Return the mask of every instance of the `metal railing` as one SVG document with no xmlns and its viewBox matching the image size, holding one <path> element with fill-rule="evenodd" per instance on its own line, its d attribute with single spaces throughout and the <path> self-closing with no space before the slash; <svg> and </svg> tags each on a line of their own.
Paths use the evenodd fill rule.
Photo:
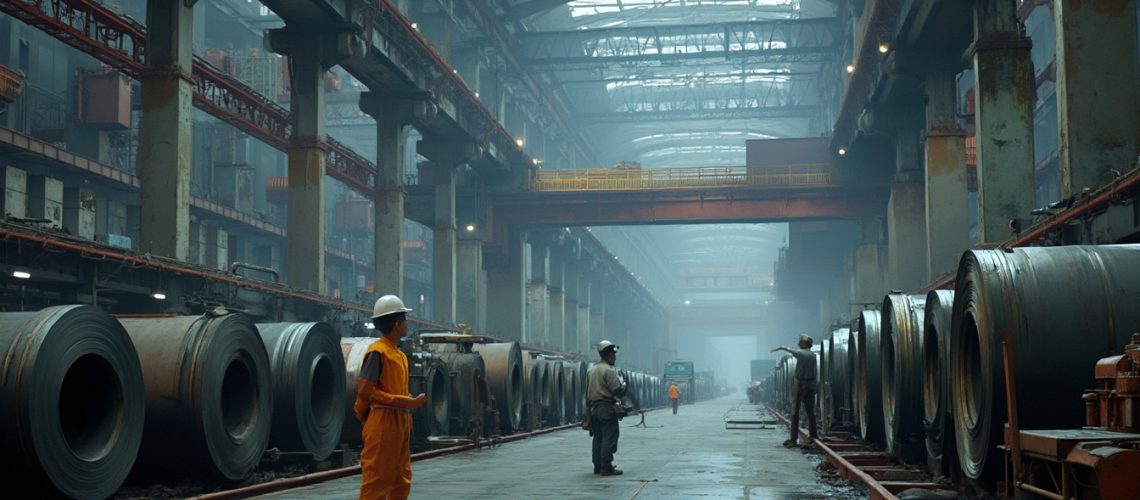
<svg viewBox="0 0 1140 500">
<path fill-rule="evenodd" d="M 705 167 L 683 168 L 595 169 L 552 169 L 538 170 L 531 185 L 535 191 L 551 192 L 598 191 L 615 191 L 741 187 L 786 186 L 818 186 L 831 184 L 831 170 L 828 164 L 798 164 L 776 167 Z"/>
</svg>

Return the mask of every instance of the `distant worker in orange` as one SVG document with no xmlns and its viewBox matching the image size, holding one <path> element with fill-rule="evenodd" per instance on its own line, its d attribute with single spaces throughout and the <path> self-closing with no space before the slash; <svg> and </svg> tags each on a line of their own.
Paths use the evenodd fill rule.
<svg viewBox="0 0 1140 500">
<path fill-rule="evenodd" d="M 355 415 L 362 423 L 363 448 L 360 457 L 362 472 L 360 500 L 403 499 L 409 496 L 411 483 L 410 436 L 412 429 L 411 410 L 418 408 L 426 402 L 426 395 L 420 394 L 413 399 L 408 392 L 408 361 L 397 345 L 407 334 L 406 312 L 410 312 L 399 298 L 393 295 L 386 295 L 377 300 L 374 306 L 373 324 L 382 337 L 370 346 L 361 368 L 354 408 Z"/>
<path fill-rule="evenodd" d="M 673 415 L 677 414 L 678 407 L 681 394 L 679 389 L 675 383 L 672 383 L 669 389 L 669 397 L 671 401 L 672 405 Z"/>
</svg>

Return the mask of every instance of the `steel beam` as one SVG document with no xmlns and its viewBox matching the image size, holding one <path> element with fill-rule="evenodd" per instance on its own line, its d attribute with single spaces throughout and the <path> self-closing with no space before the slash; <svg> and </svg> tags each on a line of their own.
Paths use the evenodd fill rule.
<svg viewBox="0 0 1140 500">
<path fill-rule="evenodd" d="M 578 122 L 601 123 L 664 121 L 718 120 L 747 120 L 793 118 L 811 118 L 822 112 L 822 108 L 818 106 L 781 106 L 742 108 L 734 108 L 725 106 L 711 109 L 681 109 L 659 110 L 652 109 L 578 114 L 574 117 Z"/>
</svg>

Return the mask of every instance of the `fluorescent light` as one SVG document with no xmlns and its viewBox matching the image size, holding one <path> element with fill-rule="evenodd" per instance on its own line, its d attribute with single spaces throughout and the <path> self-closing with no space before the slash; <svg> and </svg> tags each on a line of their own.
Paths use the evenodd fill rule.
<svg viewBox="0 0 1140 500">
<path fill-rule="evenodd" d="M 31 278 L 31 274 L 29 272 L 23 271 L 15 271 L 11 274 L 14 278 L 23 279 L 29 279 Z"/>
<path fill-rule="evenodd" d="M 159 301 L 165 300 L 167 299 L 167 295 L 162 291 L 154 291 L 151 296 L 156 300 L 161 300 Z"/>
</svg>

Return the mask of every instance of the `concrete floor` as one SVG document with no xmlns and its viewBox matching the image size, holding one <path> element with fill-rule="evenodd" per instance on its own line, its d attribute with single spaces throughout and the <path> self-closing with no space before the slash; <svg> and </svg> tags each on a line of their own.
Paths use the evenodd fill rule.
<svg viewBox="0 0 1140 500">
<path fill-rule="evenodd" d="M 412 498 L 669 498 L 813 499 L 824 498 L 865 498 L 866 493 L 851 488 L 820 483 L 816 467 L 820 456 L 780 446 L 789 434 L 781 424 L 764 429 L 726 430 L 725 417 L 731 415 L 755 418 L 756 408 L 741 398 L 726 398 L 681 407 L 677 416 L 664 409 L 646 414 L 647 428 L 634 427 L 638 418 L 624 419 L 615 463 L 625 472 L 623 476 L 607 477 L 593 476 L 588 433 L 574 428 L 500 446 L 413 463 Z M 264 498 L 285 499 L 350 499 L 358 496 L 359 475 Z"/>
</svg>

